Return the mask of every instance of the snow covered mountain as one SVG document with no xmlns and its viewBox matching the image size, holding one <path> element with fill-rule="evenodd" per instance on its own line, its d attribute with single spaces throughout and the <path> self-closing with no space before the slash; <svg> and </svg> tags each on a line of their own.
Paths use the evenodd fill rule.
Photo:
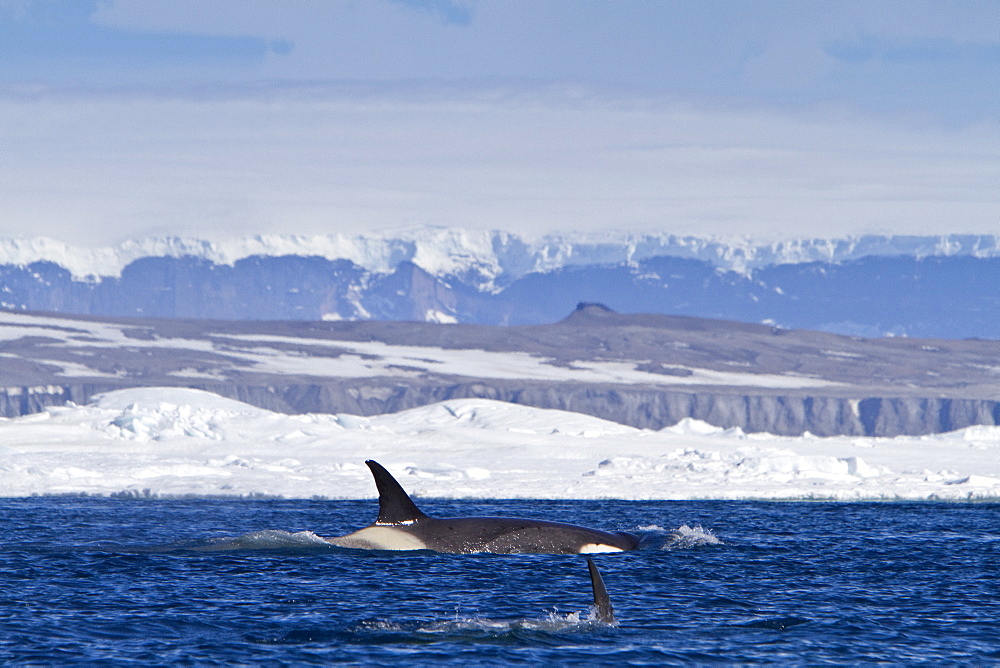
<svg viewBox="0 0 1000 668">
<path fill-rule="evenodd" d="M 0 239 L 0 307 L 21 310 L 40 310 L 90 315 L 233 319 L 366 320 L 408 320 L 481 324 L 530 324 L 556 321 L 581 301 L 600 301 L 621 312 L 647 312 L 722 318 L 867 336 L 901 335 L 950 338 L 1000 338 L 1000 235 L 964 235 L 795 240 L 763 244 L 744 239 L 712 239 L 664 234 L 526 238 L 504 232 L 422 228 L 390 234 L 299 236 L 256 236 L 219 241 L 167 238 L 128 242 L 114 248 L 78 248 L 48 239 Z"/>
</svg>

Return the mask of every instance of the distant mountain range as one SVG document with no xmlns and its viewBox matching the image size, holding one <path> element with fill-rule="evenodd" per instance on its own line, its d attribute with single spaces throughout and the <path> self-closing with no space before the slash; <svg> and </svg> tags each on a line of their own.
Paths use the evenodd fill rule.
<svg viewBox="0 0 1000 668">
<path fill-rule="evenodd" d="M 548 236 L 533 240 L 504 232 L 422 228 L 394 234 L 248 237 L 222 242 L 170 237 L 130 242 L 114 248 L 80 249 L 48 239 L 0 239 L 0 308 L 104 316 L 254 320 L 411 320 L 444 323 L 511 325 L 556 322 L 580 302 L 600 302 L 621 313 L 656 313 L 726 319 L 863 336 L 899 336 L 1000 339 L 1000 235 L 884 236 L 786 241 L 771 244 L 669 235 Z"/>
</svg>

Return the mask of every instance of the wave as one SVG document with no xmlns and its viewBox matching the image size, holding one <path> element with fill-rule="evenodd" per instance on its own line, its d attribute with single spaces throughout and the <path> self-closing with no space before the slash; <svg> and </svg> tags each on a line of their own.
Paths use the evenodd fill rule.
<svg viewBox="0 0 1000 668">
<path fill-rule="evenodd" d="M 642 532 L 641 547 L 668 550 L 691 549 L 706 546 L 724 545 L 725 543 L 709 529 L 705 529 L 699 524 L 692 526 L 684 524 L 676 529 L 668 530 L 658 525 L 648 525 L 637 527 L 637 531 Z"/>
</svg>

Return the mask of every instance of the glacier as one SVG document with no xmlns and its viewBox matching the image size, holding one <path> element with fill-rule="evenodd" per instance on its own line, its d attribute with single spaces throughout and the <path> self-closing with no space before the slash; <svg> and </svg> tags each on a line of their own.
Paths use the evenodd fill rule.
<svg viewBox="0 0 1000 668">
<path fill-rule="evenodd" d="M 791 240 L 763 243 L 746 239 L 615 233 L 530 238 L 503 232 L 437 228 L 352 235 L 260 235 L 214 241 L 175 237 L 126 242 L 114 248 L 79 248 L 49 239 L 0 239 L 0 308 L 113 317 L 191 318 L 237 320 L 387 320 L 496 325 L 541 324 L 560 320 L 580 302 L 600 302 L 622 313 L 658 313 L 733 320 L 867 337 L 1000 338 L 1000 236 L 968 235 Z"/>
<path fill-rule="evenodd" d="M 791 239 L 763 242 L 740 236 L 691 236 L 657 233 L 615 232 L 528 236 L 497 230 L 478 230 L 429 226 L 355 234 L 334 233 L 317 235 L 261 234 L 215 240 L 172 236 L 128 240 L 116 246 L 94 248 L 78 246 L 43 237 L 0 237 L 0 265 L 25 266 L 38 262 L 51 262 L 69 271 L 75 280 L 97 280 L 108 277 L 120 277 L 123 269 L 136 260 L 149 257 L 196 258 L 227 266 L 247 257 L 304 256 L 349 261 L 373 273 L 389 273 L 402 262 L 410 262 L 433 276 L 462 276 L 473 272 L 480 277 L 480 289 L 491 289 L 532 272 L 546 272 L 572 266 L 629 263 L 655 257 L 679 257 L 709 262 L 718 268 L 741 273 L 769 265 L 845 261 L 869 256 L 952 257 L 1000 257 L 1000 235 L 952 234 L 936 236 L 894 235 L 865 235 L 840 238 Z"/>
</svg>

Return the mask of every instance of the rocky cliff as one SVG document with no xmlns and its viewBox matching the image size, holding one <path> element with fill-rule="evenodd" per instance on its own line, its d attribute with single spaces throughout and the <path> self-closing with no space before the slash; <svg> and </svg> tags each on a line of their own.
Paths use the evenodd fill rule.
<svg viewBox="0 0 1000 668">
<path fill-rule="evenodd" d="M 481 397 L 544 408 L 556 408 L 589 414 L 642 428 L 659 429 L 691 416 L 718 426 L 785 435 L 803 434 L 885 436 L 942 432 L 976 424 L 1000 424 L 1000 342 L 903 339 L 871 339 L 694 318 L 617 314 L 602 306 L 582 304 L 568 319 L 547 326 L 499 327 L 401 322 L 244 322 L 78 318 L 47 314 L 0 313 L 0 414 L 9 417 L 38 412 L 47 406 L 88 402 L 95 394 L 127 386 L 191 386 L 281 412 L 334 412 L 366 415 L 393 412 L 452 398 Z"/>
</svg>

